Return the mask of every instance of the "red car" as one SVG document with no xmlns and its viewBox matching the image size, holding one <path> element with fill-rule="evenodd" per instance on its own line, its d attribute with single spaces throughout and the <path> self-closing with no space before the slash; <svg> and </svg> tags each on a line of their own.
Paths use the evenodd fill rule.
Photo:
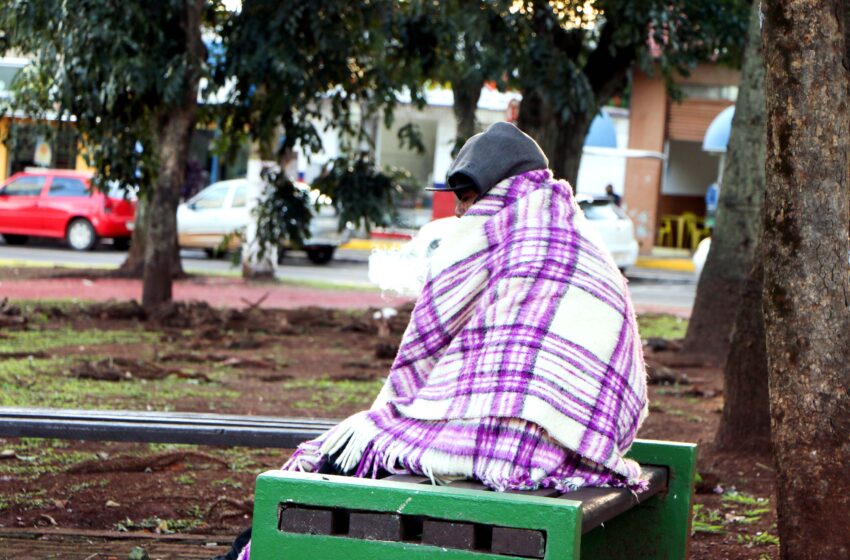
<svg viewBox="0 0 850 560">
<path fill-rule="evenodd" d="M 125 200 L 119 192 L 106 195 L 98 191 L 91 191 L 91 174 L 68 170 L 45 169 L 14 174 L 0 188 L 0 233 L 9 245 L 25 244 L 30 236 L 65 239 L 70 247 L 76 250 L 92 250 L 100 238 L 112 238 L 117 247 L 124 248 L 129 244 L 135 213 L 135 202 Z"/>
</svg>

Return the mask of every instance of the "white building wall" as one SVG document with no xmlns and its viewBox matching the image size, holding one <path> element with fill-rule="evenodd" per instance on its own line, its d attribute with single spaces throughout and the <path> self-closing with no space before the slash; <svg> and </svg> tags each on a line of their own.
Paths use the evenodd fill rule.
<svg viewBox="0 0 850 560">
<path fill-rule="evenodd" d="M 456 136 L 456 125 L 452 107 L 454 98 L 450 89 L 434 89 L 427 92 L 428 105 L 421 111 L 408 104 L 402 104 L 395 112 L 395 124 L 391 130 L 380 125 L 376 139 L 378 164 L 405 167 L 405 163 L 420 170 L 420 174 L 431 184 L 442 184 L 453 159 L 451 154 Z M 586 154 L 582 157 L 576 188 L 578 192 L 591 195 L 603 195 L 606 184 L 613 184 L 615 192 L 622 194 L 625 181 L 626 157 L 612 149 L 612 155 Z M 311 155 L 309 159 L 299 153 L 298 172 L 310 183 L 320 172 L 323 165 L 340 154 L 340 138 L 337 130 L 319 130 L 324 148 L 323 153 Z M 513 99 L 521 99 L 518 93 L 504 93 L 484 88 L 476 114 L 481 130 L 493 123 L 505 120 L 508 104 Z M 408 122 L 418 123 L 428 130 L 427 139 L 429 143 L 427 154 L 403 153 L 398 146 L 397 129 Z M 628 142 L 629 113 L 627 109 L 605 108 L 615 125 L 618 147 L 623 148 Z M 433 170 L 430 174 L 421 173 L 422 165 L 409 163 L 417 158 L 426 158 L 425 166 L 430 165 Z"/>
<path fill-rule="evenodd" d="M 615 193 L 622 195 L 624 191 L 627 158 L 623 155 L 610 154 L 605 155 L 585 153 L 582 157 L 579 170 L 576 187 L 576 192 L 593 196 L 605 195 L 605 185 L 612 184 Z M 623 148 L 628 146 L 629 123 L 629 114 L 627 109 L 609 109 L 604 110 L 612 120 L 615 128 L 617 139 L 617 148 Z"/>
</svg>

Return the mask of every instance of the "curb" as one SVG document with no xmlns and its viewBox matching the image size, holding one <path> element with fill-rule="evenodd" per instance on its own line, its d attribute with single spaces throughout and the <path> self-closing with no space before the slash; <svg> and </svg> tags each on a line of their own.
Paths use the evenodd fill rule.
<svg viewBox="0 0 850 560">
<path fill-rule="evenodd" d="M 99 269 L 106 270 L 118 268 L 116 266 L 107 264 L 97 263 L 86 264 L 80 263 L 69 263 L 57 264 L 50 261 L 32 261 L 20 259 L 0 259 L 0 267 L 19 268 L 53 268 L 57 267 L 61 268 L 78 269 Z"/>
<path fill-rule="evenodd" d="M 353 239 L 338 247 L 340 249 L 349 250 L 370 251 L 377 249 L 385 250 L 390 249 L 397 248 L 410 240 L 383 240 L 361 239 Z"/>
<path fill-rule="evenodd" d="M 684 258 L 663 258 L 639 257 L 635 265 L 639 268 L 665 270 L 681 272 L 695 272 L 695 267 L 692 260 Z"/>
</svg>

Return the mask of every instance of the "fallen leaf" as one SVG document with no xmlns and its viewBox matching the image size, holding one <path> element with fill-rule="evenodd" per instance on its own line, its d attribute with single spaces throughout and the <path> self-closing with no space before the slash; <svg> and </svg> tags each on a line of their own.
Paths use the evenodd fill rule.
<svg viewBox="0 0 850 560">
<path fill-rule="evenodd" d="M 112 500 L 108 500 L 105 505 L 105 507 L 115 508 L 120 507 L 120 504 Z"/>
</svg>

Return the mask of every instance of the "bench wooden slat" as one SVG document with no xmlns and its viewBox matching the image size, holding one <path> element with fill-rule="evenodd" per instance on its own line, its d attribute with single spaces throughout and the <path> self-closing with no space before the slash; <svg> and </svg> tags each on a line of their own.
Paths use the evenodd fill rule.
<svg viewBox="0 0 850 560">
<path fill-rule="evenodd" d="M 573 492 L 562 494 L 559 498 L 582 502 L 582 533 L 586 533 L 662 491 L 666 490 L 667 486 L 668 473 L 666 468 L 654 466 L 642 466 L 642 477 L 648 480 L 648 489 L 643 492 L 636 494 L 625 488 L 583 488 Z"/>
<path fill-rule="evenodd" d="M 404 537 L 402 523 L 402 515 L 391 513 L 351 512 L 348 537 L 369 540 L 394 541 L 402 541 Z"/>
<path fill-rule="evenodd" d="M 334 520 L 333 511 L 328 509 L 293 507 L 282 508 L 279 523 L 279 527 L 281 531 L 302 534 L 325 535 L 330 535 L 334 533 Z"/>
<path fill-rule="evenodd" d="M 496 554 L 501 554 L 515 556 L 520 556 L 530 558 L 543 558 L 545 554 L 546 544 L 545 534 L 541 531 L 503 527 L 494 527 L 492 531 L 492 552 Z"/>
<path fill-rule="evenodd" d="M 425 519 L 423 524 L 422 543 L 428 545 L 466 550 L 472 550 L 476 548 L 476 527 L 473 523 L 456 522 L 439 520 Z"/>
<path fill-rule="evenodd" d="M 412 484 L 430 484 L 432 481 L 428 478 L 423 476 L 404 474 L 400 474 L 398 475 L 391 475 L 382 479 L 386 481 L 407 483 Z"/>
</svg>

